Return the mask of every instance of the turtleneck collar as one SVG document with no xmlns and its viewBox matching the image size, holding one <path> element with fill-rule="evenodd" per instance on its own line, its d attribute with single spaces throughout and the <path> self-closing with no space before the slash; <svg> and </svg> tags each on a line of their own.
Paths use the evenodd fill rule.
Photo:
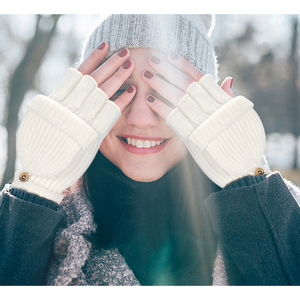
<svg viewBox="0 0 300 300">
<path fill-rule="evenodd" d="M 148 182 L 142 182 L 136 181 L 128 177 L 115 165 L 110 161 L 99 151 L 97 155 L 99 156 L 99 161 L 100 167 L 103 167 L 107 171 L 108 171 L 110 175 L 119 177 L 121 179 L 125 180 L 128 184 L 133 186 L 136 191 L 140 193 L 146 194 L 151 192 L 152 196 L 157 190 L 157 187 L 161 187 L 167 182 L 168 178 L 171 179 L 177 176 L 182 173 L 181 169 L 182 169 L 185 162 L 188 158 L 187 156 L 183 158 L 180 162 L 167 172 L 160 178 L 154 181 Z"/>
</svg>

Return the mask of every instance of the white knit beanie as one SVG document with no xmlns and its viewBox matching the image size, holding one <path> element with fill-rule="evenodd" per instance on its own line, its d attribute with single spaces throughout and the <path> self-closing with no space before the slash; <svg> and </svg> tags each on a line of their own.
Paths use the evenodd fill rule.
<svg viewBox="0 0 300 300">
<path fill-rule="evenodd" d="M 211 44 L 208 39 L 214 26 L 214 15 L 194 15 L 190 14 L 182 15 L 176 15 L 166 14 L 160 15 L 156 14 L 152 15 L 144 14 L 131 14 L 127 15 L 123 14 L 114 14 L 105 19 L 93 32 L 87 40 L 82 60 L 86 59 L 94 49 L 104 41 L 108 42 L 110 47 L 106 59 L 119 50 L 125 47 L 130 48 L 134 48 L 139 47 L 155 49 L 166 53 L 172 51 L 177 53 L 185 58 L 204 74 L 212 74 L 215 79 L 217 79 L 217 64 L 215 54 Z"/>
</svg>

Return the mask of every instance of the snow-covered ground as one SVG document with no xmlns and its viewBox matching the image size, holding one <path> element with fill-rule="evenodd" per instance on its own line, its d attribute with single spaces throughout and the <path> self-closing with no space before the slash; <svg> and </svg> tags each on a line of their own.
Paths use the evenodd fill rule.
<svg viewBox="0 0 300 300">
<path fill-rule="evenodd" d="M 298 160 L 298 167 L 300 170 L 300 137 L 297 138 L 293 135 L 289 133 L 283 134 L 275 133 L 267 135 L 267 142 L 266 153 L 265 153 L 271 169 L 288 170 L 292 168 L 294 161 L 294 154 L 297 150 Z M 7 144 L 7 133 L 5 128 L 0 125 L 0 183 L 2 178 L 7 158 L 6 154 Z M 17 169 L 20 165 L 18 159 L 16 163 Z"/>
</svg>

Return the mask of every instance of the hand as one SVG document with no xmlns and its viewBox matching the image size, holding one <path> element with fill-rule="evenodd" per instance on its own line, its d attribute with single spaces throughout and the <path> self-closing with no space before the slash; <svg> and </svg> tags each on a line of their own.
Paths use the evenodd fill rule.
<svg viewBox="0 0 300 300">
<path fill-rule="evenodd" d="M 135 67 L 135 62 L 129 59 L 130 55 L 130 50 L 126 48 L 122 49 L 117 53 L 113 55 L 105 62 L 99 67 L 98 67 L 101 62 L 105 57 L 109 49 L 109 46 L 107 42 L 103 42 L 99 47 L 95 49 L 85 61 L 78 67 L 78 71 L 79 71 L 84 75 L 90 75 L 97 83 L 99 88 L 106 93 L 109 99 L 111 99 L 119 89 L 123 85 L 125 81 L 132 73 Z M 122 112 L 127 105 L 128 105 L 133 98 L 135 94 L 136 90 L 134 86 L 129 86 L 123 93 L 114 99 L 114 103 L 119 107 Z"/>
<path fill-rule="evenodd" d="M 180 56 L 174 53 L 169 53 L 167 56 L 167 61 L 162 55 L 158 59 L 155 57 L 149 59 L 149 65 L 159 74 L 169 81 L 171 85 L 164 80 L 146 70 L 144 73 L 147 72 L 154 76 L 150 78 L 144 75 L 143 78 L 147 83 L 151 87 L 159 93 L 164 98 L 176 107 L 185 94 L 189 86 L 194 82 L 198 82 L 204 75 L 189 62 Z M 167 105 L 160 101 L 147 102 L 151 108 L 163 118 L 166 119 L 173 109 L 171 106 Z M 231 88 L 233 80 L 231 77 L 227 77 L 222 84 L 221 87 L 231 98 L 233 96 Z M 153 98 L 156 98 L 152 95 Z"/>
<path fill-rule="evenodd" d="M 230 88 L 233 79 L 227 78 L 220 88 L 210 74 L 205 76 L 188 62 L 180 56 L 173 60 L 174 54 L 169 54 L 166 60 L 162 57 L 149 59 L 149 64 L 158 74 L 152 74 L 146 69 L 143 78 L 158 94 L 157 98 L 150 94 L 147 98 L 147 103 L 153 110 L 166 120 L 166 122 L 184 142 L 197 163 L 210 179 L 223 188 L 230 182 L 247 175 L 259 175 L 270 172 L 268 165 L 264 165 L 262 161 L 265 145 L 265 135 L 263 126 L 260 119 L 254 110 L 252 102 L 241 96 L 233 98 Z M 168 106 L 165 99 L 171 104 Z"/>
<path fill-rule="evenodd" d="M 20 125 L 17 136 L 17 150 L 22 166 L 22 170 L 16 172 L 12 187 L 23 189 L 59 203 L 62 199 L 62 192 L 79 179 L 86 170 L 94 158 L 104 138 L 121 114 L 121 112 L 132 99 L 135 93 L 135 87 L 130 87 L 121 94 L 116 96 L 114 102 L 108 99 L 120 88 L 133 71 L 135 63 L 128 59 L 131 52 L 127 49 L 114 55 L 99 67 L 97 67 L 107 53 L 108 46 L 106 42 L 101 49 L 95 49 L 89 57 L 79 66 L 78 70 L 70 68 L 59 86 L 48 97 L 41 95 L 36 96 L 27 106 L 28 110 Z"/>
</svg>

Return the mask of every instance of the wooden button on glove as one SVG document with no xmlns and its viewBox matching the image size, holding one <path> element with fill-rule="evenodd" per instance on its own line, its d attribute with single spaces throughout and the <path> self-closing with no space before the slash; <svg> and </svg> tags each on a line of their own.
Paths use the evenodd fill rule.
<svg viewBox="0 0 300 300">
<path fill-rule="evenodd" d="M 24 182 L 28 180 L 29 176 L 27 173 L 22 173 L 21 175 L 20 173 L 19 180 L 23 182 Z"/>
<path fill-rule="evenodd" d="M 253 108 L 253 103 L 242 96 L 232 98 L 216 83 L 211 75 L 206 75 L 197 82 L 192 83 L 189 87 L 185 96 L 181 99 L 177 108 L 171 112 L 167 119 L 167 123 L 173 130 L 185 143 L 191 154 L 197 163 L 210 179 L 218 185 L 222 187 L 235 180 L 247 175 L 255 175 L 258 168 L 262 170 L 266 174 L 270 172 L 268 165 L 263 163 L 263 156 L 265 149 L 266 141 L 264 129 L 261 120 Z"/>
<path fill-rule="evenodd" d="M 17 135 L 17 153 L 22 165 L 22 170 L 16 172 L 12 187 L 23 189 L 59 203 L 62 199 L 62 192 L 80 178 L 94 158 L 102 141 L 121 114 L 119 107 L 108 99 L 107 95 L 99 88 L 95 80 L 87 75 L 83 76 L 77 69 L 70 68 L 56 90 L 47 97 L 42 95 L 36 96 L 27 106 L 28 110 L 20 125 Z"/>
</svg>

